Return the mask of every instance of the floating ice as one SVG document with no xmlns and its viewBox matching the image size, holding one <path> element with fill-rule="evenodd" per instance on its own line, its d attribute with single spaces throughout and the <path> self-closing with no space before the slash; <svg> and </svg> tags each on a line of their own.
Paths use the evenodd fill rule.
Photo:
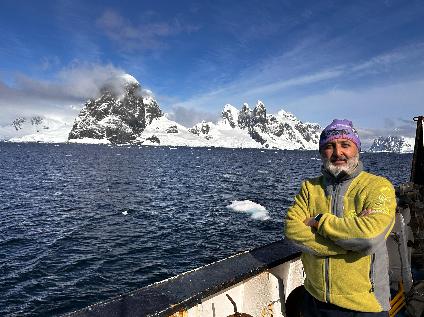
<svg viewBox="0 0 424 317">
<path fill-rule="evenodd" d="M 250 214 L 251 218 L 257 220 L 266 220 L 270 219 L 270 217 L 266 208 L 261 205 L 256 203 L 249 200 L 238 201 L 236 200 L 237 201 L 232 201 L 230 205 L 227 206 L 227 208 L 231 209 L 238 212 L 242 212 Z"/>
</svg>

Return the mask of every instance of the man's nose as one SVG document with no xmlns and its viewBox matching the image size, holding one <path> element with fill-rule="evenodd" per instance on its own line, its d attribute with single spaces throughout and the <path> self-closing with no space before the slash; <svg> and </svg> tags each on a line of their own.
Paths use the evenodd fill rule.
<svg viewBox="0 0 424 317">
<path fill-rule="evenodd" d="M 339 145 L 335 145 L 334 149 L 333 150 L 333 155 L 338 157 L 339 156 L 342 154 L 342 149 Z"/>
</svg>

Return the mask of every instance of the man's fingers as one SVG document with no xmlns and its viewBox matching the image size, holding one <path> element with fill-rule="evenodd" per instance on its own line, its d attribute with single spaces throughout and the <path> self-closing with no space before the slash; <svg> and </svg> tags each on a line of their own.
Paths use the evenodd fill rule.
<svg viewBox="0 0 424 317">
<path fill-rule="evenodd" d="M 308 226 L 313 226 L 313 225 L 315 221 L 316 220 L 312 217 L 310 218 L 305 219 L 304 224 Z"/>
<path fill-rule="evenodd" d="M 366 216 L 373 213 L 373 210 L 369 208 L 364 210 L 359 214 L 359 217 Z"/>
</svg>

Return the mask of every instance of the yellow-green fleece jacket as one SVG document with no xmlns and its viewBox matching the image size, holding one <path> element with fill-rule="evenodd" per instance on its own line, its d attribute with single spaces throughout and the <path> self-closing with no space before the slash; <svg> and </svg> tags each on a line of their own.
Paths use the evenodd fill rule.
<svg viewBox="0 0 424 317">
<path fill-rule="evenodd" d="M 318 300 L 356 311 L 371 312 L 388 311 L 390 298 L 388 267 L 388 255 L 385 241 L 394 224 L 396 202 L 394 189 L 391 183 L 385 178 L 362 171 L 362 163 L 359 164 L 354 173 L 336 178 L 324 170 L 322 176 L 304 181 L 292 207 L 288 209 L 285 225 L 285 236 L 300 246 L 303 251 L 301 258 L 306 275 L 305 282 L 305 289 Z M 324 214 L 318 224 L 318 229 L 309 227 L 304 224 L 305 219 L 312 217 L 320 213 Z M 361 211 L 371 208 L 373 212 L 365 216 L 360 216 Z"/>
</svg>

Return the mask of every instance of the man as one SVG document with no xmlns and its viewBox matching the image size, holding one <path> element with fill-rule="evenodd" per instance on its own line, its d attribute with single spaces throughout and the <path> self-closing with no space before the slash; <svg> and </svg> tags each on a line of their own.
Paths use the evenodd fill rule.
<svg viewBox="0 0 424 317">
<path fill-rule="evenodd" d="M 303 252 L 301 258 L 305 272 L 305 301 L 302 305 L 304 310 L 304 316 L 322 317 L 341 316 L 388 316 L 390 295 L 388 271 L 388 255 L 385 241 L 394 224 L 396 203 L 394 189 L 391 183 L 384 178 L 363 171 L 363 167 L 359 159 L 361 145 L 358 135 L 349 120 L 335 120 L 323 130 L 320 137 L 319 148 L 323 163 L 322 176 L 304 181 L 292 207 L 287 212 L 285 227 L 285 236 L 300 246 Z"/>
</svg>

